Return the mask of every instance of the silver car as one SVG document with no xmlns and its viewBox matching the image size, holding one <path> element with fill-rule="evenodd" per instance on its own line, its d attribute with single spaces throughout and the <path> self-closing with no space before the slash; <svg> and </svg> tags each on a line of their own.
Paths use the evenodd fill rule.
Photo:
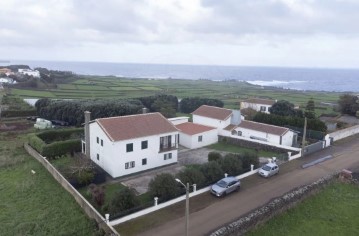
<svg viewBox="0 0 359 236">
<path fill-rule="evenodd" d="M 276 174 L 279 172 L 279 166 L 275 163 L 268 163 L 266 164 L 259 169 L 258 174 L 264 177 L 266 177 L 266 178 Z"/>
<path fill-rule="evenodd" d="M 227 177 L 220 180 L 211 187 L 211 193 L 216 196 L 219 197 L 224 196 L 234 191 L 236 191 L 240 189 L 240 182 L 237 178 L 233 177 Z"/>
</svg>

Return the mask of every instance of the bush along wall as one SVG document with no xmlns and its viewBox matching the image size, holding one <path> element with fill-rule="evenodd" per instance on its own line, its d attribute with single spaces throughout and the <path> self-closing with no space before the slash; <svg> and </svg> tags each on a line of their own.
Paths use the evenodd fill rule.
<svg viewBox="0 0 359 236">
<path fill-rule="evenodd" d="M 82 128 L 70 128 L 72 129 L 67 129 L 51 130 L 47 130 L 36 135 L 46 143 L 51 143 L 55 141 L 63 141 L 69 139 L 73 139 L 80 138 L 83 133 L 84 133 L 84 129 Z"/>
<path fill-rule="evenodd" d="M 31 116 L 35 116 L 37 115 L 37 111 L 35 110 L 6 110 L 2 112 L 2 116 L 5 117 L 9 118 L 10 117 L 22 117 Z"/>
<path fill-rule="evenodd" d="M 293 207 L 298 203 L 310 196 L 314 194 L 329 184 L 334 178 L 338 176 L 338 172 L 336 172 L 307 185 L 303 186 L 295 189 L 281 196 L 270 201 L 270 202 L 240 218 L 234 222 L 217 230 L 209 235 L 214 236 L 223 236 L 242 235 L 244 234 L 258 225 L 264 223 L 273 217 L 282 212 Z"/>
<path fill-rule="evenodd" d="M 71 139 L 73 140 L 60 141 L 51 143 L 44 146 L 42 152 L 40 153 L 44 156 L 51 158 L 73 152 L 77 152 L 81 151 L 81 140 L 77 139 Z"/>
</svg>

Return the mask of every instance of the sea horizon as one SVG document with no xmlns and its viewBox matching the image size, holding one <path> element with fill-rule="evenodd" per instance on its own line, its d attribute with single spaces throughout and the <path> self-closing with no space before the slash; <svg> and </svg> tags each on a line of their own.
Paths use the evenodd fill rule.
<svg viewBox="0 0 359 236">
<path fill-rule="evenodd" d="M 131 78 L 154 79 L 189 79 L 193 80 L 206 79 L 216 81 L 223 81 L 230 80 L 245 81 L 252 84 L 263 86 L 269 86 L 287 89 L 310 91 L 349 92 L 359 92 L 359 69 L 353 68 L 318 68 L 296 67 L 260 66 L 209 65 L 192 65 L 170 64 L 140 63 L 95 62 L 65 61 L 48 61 L 26 60 L 11 60 L 7 63 L 0 63 L 0 66 L 22 64 L 30 66 L 31 68 L 42 67 L 53 70 L 70 71 L 80 75 L 101 76 L 111 76 Z"/>
</svg>

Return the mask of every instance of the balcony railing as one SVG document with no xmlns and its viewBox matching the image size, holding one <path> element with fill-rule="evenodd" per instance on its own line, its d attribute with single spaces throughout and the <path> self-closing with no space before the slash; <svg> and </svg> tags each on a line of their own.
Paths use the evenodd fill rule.
<svg viewBox="0 0 359 236">
<path fill-rule="evenodd" d="M 160 148 L 159 152 L 164 152 L 173 150 L 178 149 L 178 143 L 172 143 L 170 144 L 165 145 L 161 144 L 160 143 Z"/>
</svg>

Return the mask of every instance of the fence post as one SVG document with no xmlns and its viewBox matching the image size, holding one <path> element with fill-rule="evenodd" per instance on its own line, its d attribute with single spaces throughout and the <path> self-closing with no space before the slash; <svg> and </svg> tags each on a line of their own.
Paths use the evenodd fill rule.
<svg viewBox="0 0 359 236">
<path fill-rule="evenodd" d="M 158 197 L 154 197 L 154 206 L 157 206 L 158 204 Z"/>
<path fill-rule="evenodd" d="M 228 175 L 228 174 L 226 172 L 224 175 L 226 179 Z"/>
<path fill-rule="evenodd" d="M 110 221 L 109 222 L 109 218 L 110 214 L 105 214 L 105 220 L 108 225 Z"/>
<path fill-rule="evenodd" d="M 254 169 L 254 165 L 252 163 L 251 165 L 251 171 L 255 170 Z"/>
<path fill-rule="evenodd" d="M 196 186 L 197 188 L 196 184 L 193 184 L 193 192 L 196 192 L 197 191 Z"/>
</svg>

